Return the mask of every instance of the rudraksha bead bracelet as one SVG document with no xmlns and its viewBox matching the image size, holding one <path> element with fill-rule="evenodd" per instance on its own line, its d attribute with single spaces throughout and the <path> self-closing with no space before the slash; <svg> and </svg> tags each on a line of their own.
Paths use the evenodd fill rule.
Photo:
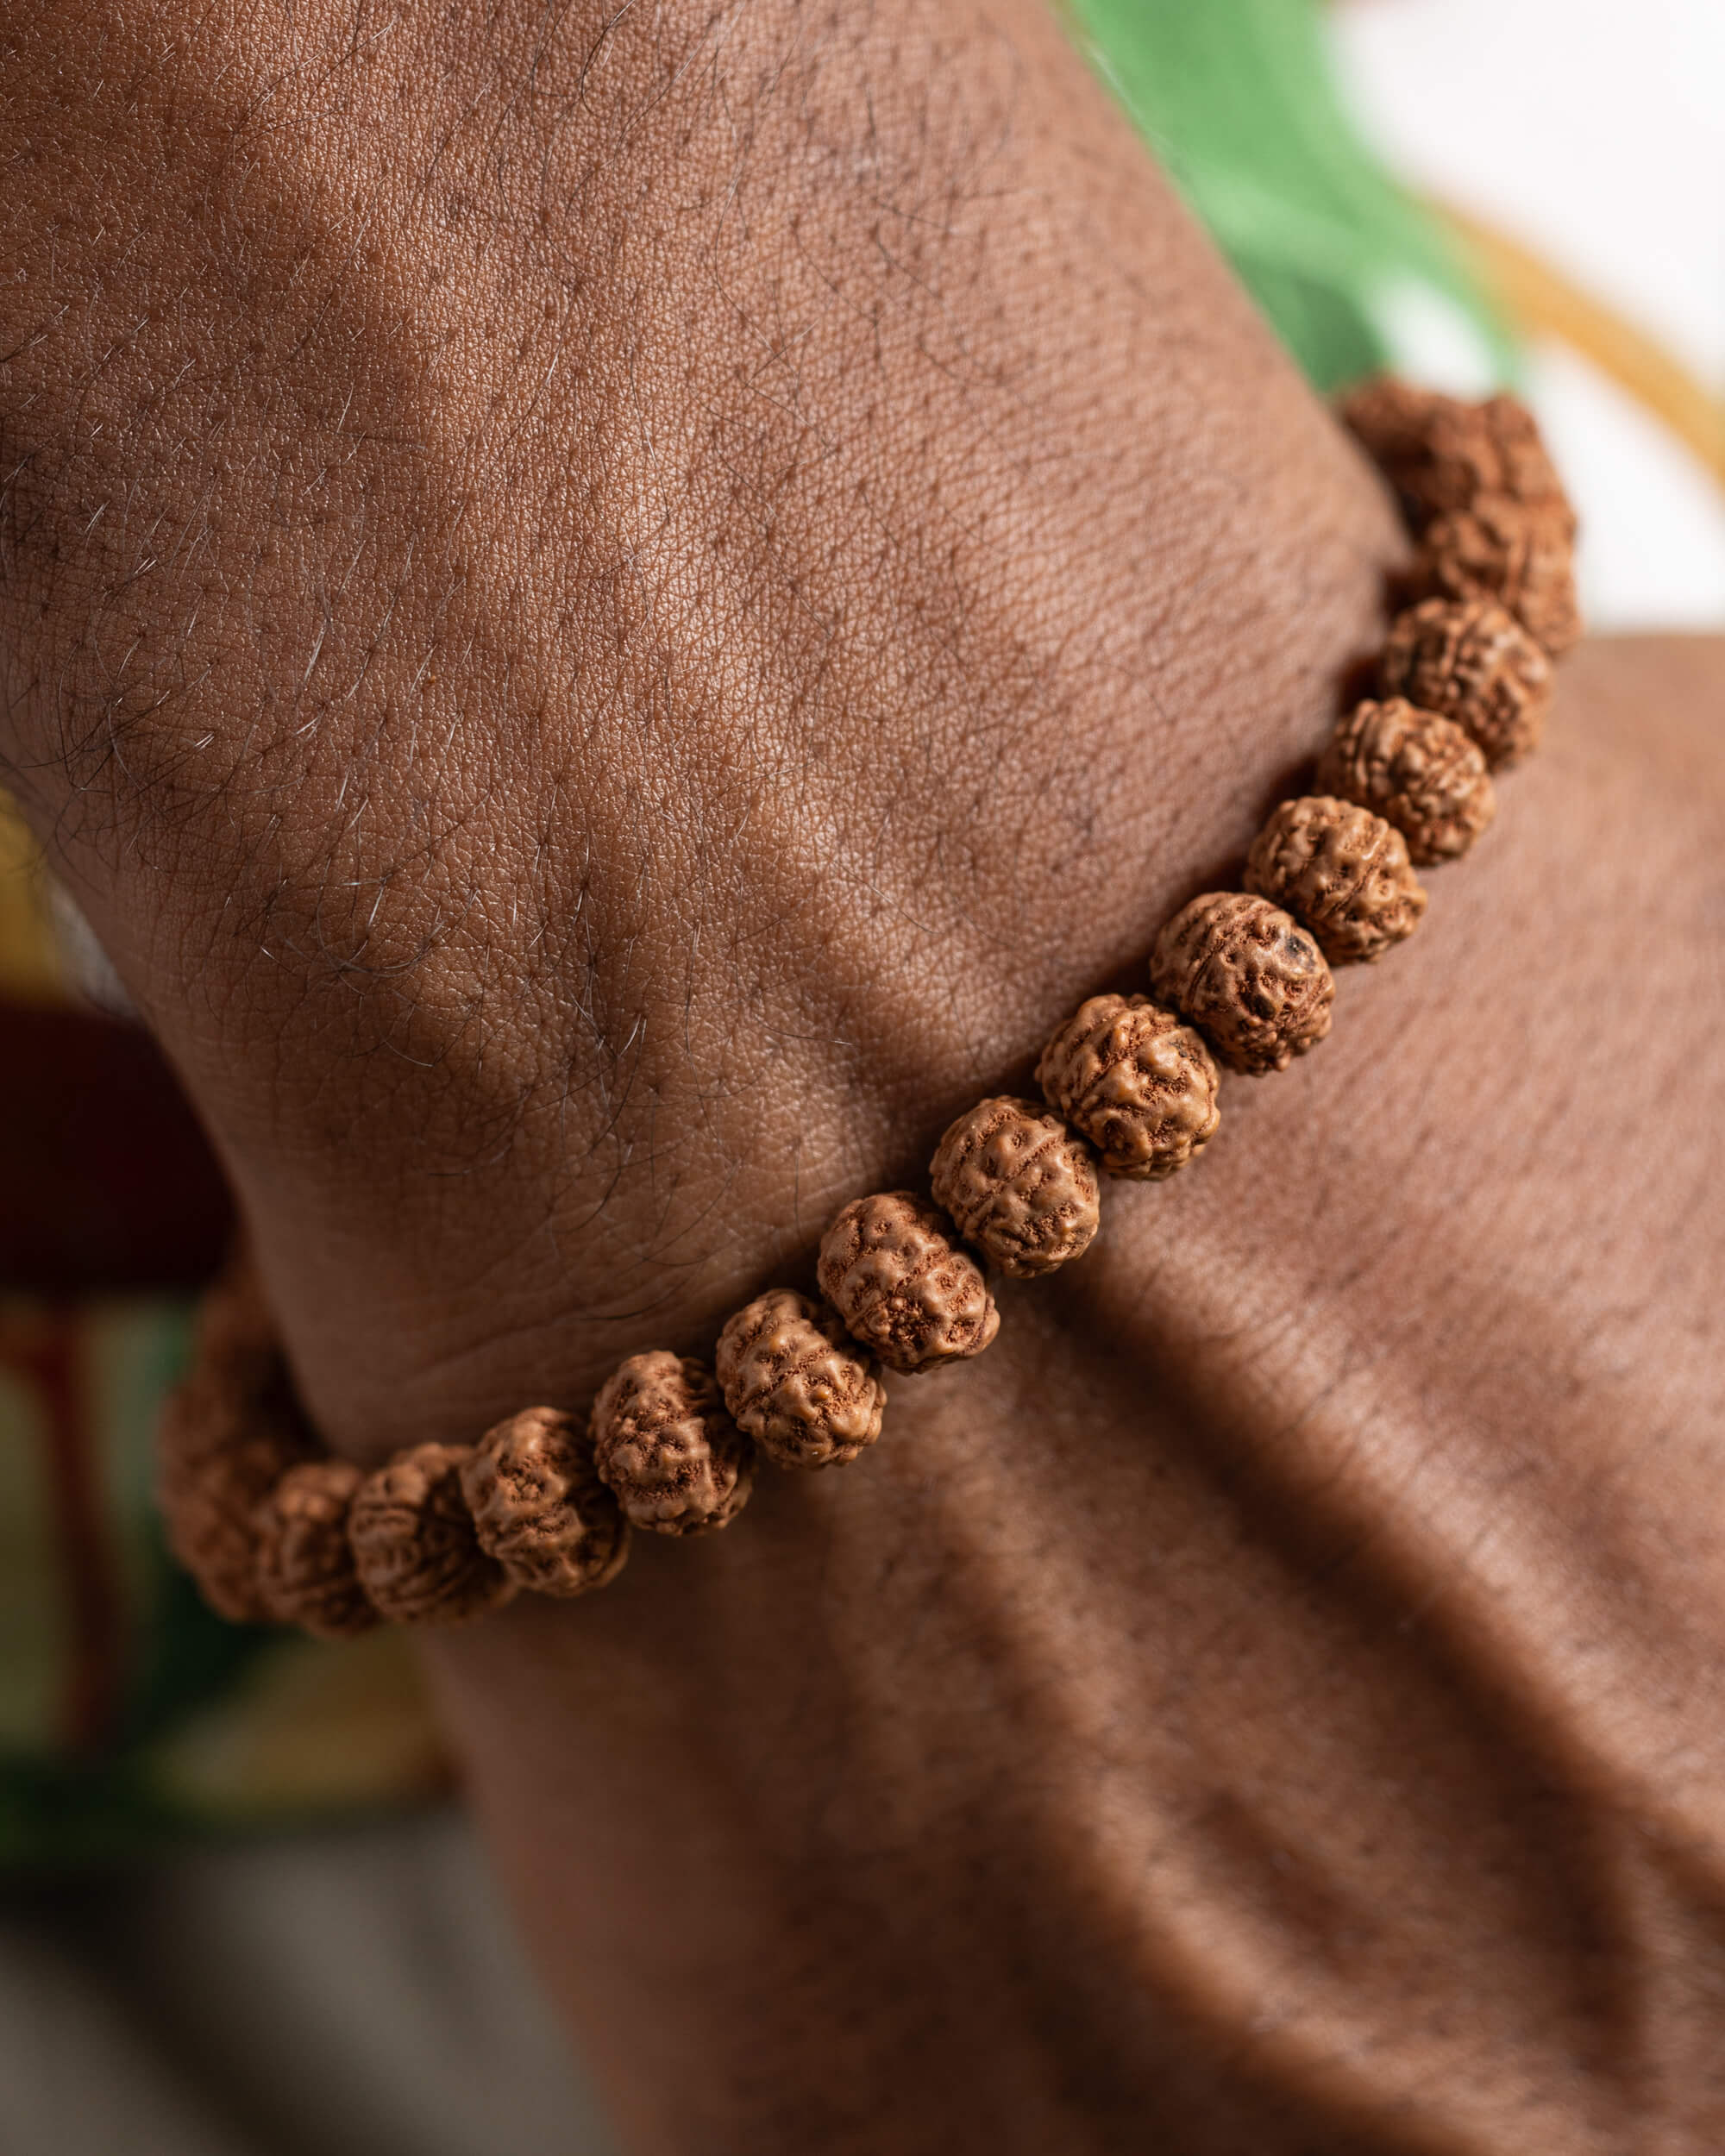
<svg viewBox="0 0 1725 2156">
<path fill-rule="evenodd" d="M 220 1613 L 346 1638 L 380 1622 L 456 1621 L 499 1607 L 522 1591 L 568 1598 L 606 1584 L 625 1563 L 632 1531 L 680 1537 L 724 1528 L 747 1504 L 759 1457 L 790 1471 L 848 1464 L 879 1438 L 887 1398 L 881 1368 L 908 1376 L 983 1352 L 1000 1325 L 987 1270 L 1037 1278 L 1082 1256 L 1098 1233 L 1102 1178 L 1159 1182 L 1189 1167 L 1215 1138 L 1221 1066 L 1254 1076 L 1283 1069 L 1330 1031 L 1338 966 L 1377 960 L 1418 928 L 1428 900 L 1415 872 L 1466 853 L 1496 813 L 1492 776 L 1537 746 L 1551 699 L 1552 663 L 1578 635 L 1572 563 L 1575 520 L 1530 415 L 1511 397 L 1471 405 L 1383 377 L 1345 399 L 1341 414 L 1397 491 L 1416 545 L 1414 569 L 1378 662 L 1377 695 L 1345 712 L 1317 761 L 1314 789 L 1275 808 L 1249 849 L 1240 890 L 1198 895 L 1154 937 L 1145 995 L 1093 994 L 1052 1032 L 1036 1069 L 1044 1101 L 990 1095 L 951 1123 L 930 1163 L 930 1195 L 906 1189 L 860 1197 L 841 1209 L 819 1247 L 819 1300 L 785 1288 L 762 1293 L 724 1325 L 712 1366 L 661 1348 L 630 1354 L 601 1387 L 588 1414 L 530 1407 L 467 1445 L 416 1444 L 371 1474 L 326 1455 L 299 1407 L 261 1295 L 243 1261 L 205 1299 L 191 1372 L 166 1403 L 159 1483 L 172 1546 Z"/>
</svg>

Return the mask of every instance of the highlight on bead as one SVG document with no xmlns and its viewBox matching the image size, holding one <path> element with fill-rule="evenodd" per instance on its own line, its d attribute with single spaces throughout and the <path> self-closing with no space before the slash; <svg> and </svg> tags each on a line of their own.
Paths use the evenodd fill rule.
<svg viewBox="0 0 1725 2156">
<path fill-rule="evenodd" d="M 718 1342 L 714 1367 L 726 1407 L 740 1428 L 775 1464 L 786 1469 L 816 1469 L 849 1463 L 881 1435 L 886 1395 L 872 1358 L 850 1344 L 837 1311 L 791 1290 L 774 1289 L 757 1297 L 727 1320 Z"/>
<path fill-rule="evenodd" d="M 409 1624 L 458 1622 L 499 1607 L 518 1591 L 507 1571 L 481 1548 L 463 1495 L 461 1473 L 473 1453 L 470 1446 L 423 1443 L 401 1452 L 364 1480 L 353 1498 L 348 1532 L 365 1594 L 383 1617 Z"/>
<path fill-rule="evenodd" d="M 607 1584 L 619 1572 L 628 1556 L 630 1529 L 615 1495 L 599 1475 L 593 1443 L 584 1421 L 551 1407 L 524 1409 L 487 1432 L 461 1470 L 461 1489 L 480 1547 L 499 1563 L 518 1587 L 555 1598 L 571 1598 Z"/>
<path fill-rule="evenodd" d="M 1509 767 L 1534 751 L 1540 742 L 1552 701 L 1553 674 L 1548 655 L 1505 607 L 1492 599 L 1427 599 L 1403 611 L 1392 625 L 1378 668 L 1383 693 L 1449 718 L 1471 736 L 1493 771 Z"/>
<path fill-rule="evenodd" d="M 984 1100 L 954 1120 L 942 1138 L 930 1169 L 933 1195 L 965 1238 L 1009 1276 L 1032 1277 L 1048 1272 L 1083 1254 L 1097 1232 L 1100 1219 L 1097 1177 L 1088 1148 L 1057 1118 L 1032 1102 L 1001 1096 Z"/>
<path fill-rule="evenodd" d="M 1487 598 L 1501 603 L 1552 658 L 1564 656 L 1580 638 L 1581 623 L 1574 575 L 1572 540 L 1563 521 L 1555 512 L 1525 506 L 1505 497 L 1487 495 L 1466 509 L 1444 512 L 1426 526 L 1411 581 L 1415 594 L 1464 600 Z"/>
<path fill-rule="evenodd" d="M 1553 516 L 1573 537 L 1574 515 L 1532 413 L 1518 398 L 1502 392 L 1475 404 L 1409 384 L 1393 376 L 1378 375 L 1357 386 L 1340 399 L 1341 416 L 1407 505 L 1416 530 L 1435 514 L 1471 509 L 1484 497 L 1496 497 Z"/>
<path fill-rule="evenodd" d="M 1364 807 L 1327 795 L 1283 801 L 1272 813 L 1251 849 L 1243 881 L 1246 888 L 1281 906 L 1309 930 L 1331 964 L 1371 962 L 1411 934 L 1425 913 L 1427 896 L 1414 875 L 1405 840 L 1392 825 Z"/>
<path fill-rule="evenodd" d="M 157 1437 L 157 1496 L 171 1551 L 194 1578 L 209 1606 L 232 1622 L 270 1622 L 273 1605 L 260 1571 L 260 1511 L 283 1476 L 317 1453 L 315 1438 L 300 1411 L 254 1269 L 242 1250 L 205 1297 L 195 1331 L 193 1366 L 166 1399 Z"/>
<path fill-rule="evenodd" d="M 593 1426 L 597 1468 L 632 1526 L 649 1532 L 677 1536 L 715 1531 L 729 1525 L 747 1503 L 753 1481 L 753 1447 L 724 1409 L 712 1372 L 700 1361 L 656 1350 L 628 1357 L 607 1380 L 593 1403 Z"/>
<path fill-rule="evenodd" d="M 1129 1180 L 1162 1181 L 1196 1160 L 1220 1126 L 1220 1071 L 1201 1036 L 1173 1012 L 1143 997 L 1108 993 L 1088 998 L 1045 1044 L 1035 1075 L 1050 1104 L 1093 1148 L 1101 1167 L 1110 1175 Z"/>
<path fill-rule="evenodd" d="M 1331 1028 L 1334 981 L 1318 943 L 1289 914 L 1264 899 L 1250 893 L 1221 893 L 1195 898 L 1166 924 L 1157 938 L 1151 961 L 1151 981 L 1157 995 L 1179 1011 L 1204 1034 L 1222 1062 L 1252 1076 L 1282 1069 L 1324 1039 Z"/>
<path fill-rule="evenodd" d="M 1369 809 L 1402 833 L 1411 861 L 1418 866 L 1433 866 L 1466 853 L 1496 817 L 1496 793 L 1482 753 L 1458 725 L 1438 714 L 1420 710 L 1401 699 L 1363 701 L 1339 723 L 1316 768 L 1316 790 L 1339 796 Z"/>
<path fill-rule="evenodd" d="M 359 1636 L 380 1623 L 380 1614 L 364 1589 L 348 1530 L 353 1501 L 365 1478 L 359 1467 L 342 1460 L 320 1459 L 301 1462 L 284 1473 L 259 1507 L 257 1516 L 257 1575 L 260 1597 L 272 1621 L 298 1626 L 317 1638 L 338 1639 Z"/>
<path fill-rule="evenodd" d="M 999 1331 L 999 1313 L 980 1269 L 948 1234 L 944 1216 L 913 1192 L 881 1193 L 854 1201 L 837 1215 L 822 1242 L 817 1266 L 820 1288 L 854 1338 L 894 1371 L 911 1375 L 975 1356 L 989 1346 Z"/>
</svg>

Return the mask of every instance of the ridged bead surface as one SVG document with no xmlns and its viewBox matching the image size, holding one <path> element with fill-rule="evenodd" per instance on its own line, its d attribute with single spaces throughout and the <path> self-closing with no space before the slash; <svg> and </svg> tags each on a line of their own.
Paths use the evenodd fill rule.
<svg viewBox="0 0 1725 2156">
<path fill-rule="evenodd" d="M 1572 537 L 1564 520 L 1556 511 L 1524 506 L 1503 496 L 1482 496 L 1468 509 L 1441 513 L 1426 526 L 1411 581 L 1417 594 L 1459 600 L 1490 598 L 1503 605 L 1552 658 L 1561 657 L 1579 640 L 1581 625 L 1574 576 Z"/>
<path fill-rule="evenodd" d="M 1382 375 L 1352 391 L 1341 403 L 1341 416 L 1420 520 L 1433 514 L 1470 508 L 1484 496 L 1506 497 L 1573 522 L 1567 498 L 1529 409 L 1516 398 L 1502 392 L 1479 403 L 1466 402 Z"/>
<path fill-rule="evenodd" d="M 823 1239 L 818 1265 L 819 1286 L 853 1338 L 894 1370 L 910 1375 L 982 1352 L 998 1332 L 999 1313 L 978 1265 L 952 1238 L 943 1214 L 911 1192 L 879 1193 L 854 1201 L 837 1214 Z"/>
<path fill-rule="evenodd" d="M 1384 693 L 1446 717 L 1464 728 L 1493 769 L 1509 765 L 1534 750 L 1541 738 L 1552 698 L 1552 668 L 1544 649 L 1505 607 L 1491 599 L 1427 599 L 1402 614 L 1392 626 L 1379 668 Z"/>
<path fill-rule="evenodd" d="M 1317 768 L 1317 790 L 1352 800 L 1385 819 L 1403 834 L 1413 862 L 1426 867 L 1465 854 L 1496 815 L 1496 793 L 1481 750 L 1455 722 L 1397 699 L 1363 702 L 1340 722 Z"/>
<path fill-rule="evenodd" d="M 1195 1160 L 1220 1125 L 1220 1072 L 1201 1036 L 1176 1015 L 1143 997 L 1107 993 L 1088 999 L 1050 1040 L 1038 1065 L 1037 1079 L 1051 1105 L 1095 1149 L 1100 1165 L 1110 1175 L 1132 1180 L 1163 1180 Z"/>
<path fill-rule="evenodd" d="M 356 1637 L 375 1627 L 381 1619 L 363 1589 L 348 1531 L 352 1502 L 365 1478 L 361 1470 L 345 1460 L 324 1459 L 296 1464 L 281 1477 L 258 1511 L 257 1560 L 260 1594 L 273 1622 L 295 1625 L 320 1638 L 337 1639 Z"/>
<path fill-rule="evenodd" d="M 510 1601 L 517 1589 L 504 1569 L 480 1547 L 461 1487 L 461 1472 L 472 1455 L 472 1447 L 425 1443 L 399 1453 L 364 1481 L 354 1498 L 348 1526 L 361 1583 L 371 1601 L 384 1617 L 405 1624 L 460 1622 Z"/>
<path fill-rule="evenodd" d="M 757 1297 L 729 1319 L 720 1335 L 714 1359 L 718 1384 L 731 1417 L 767 1457 L 783 1468 L 816 1468 L 847 1463 L 879 1437 L 882 1421 L 885 1393 L 871 1359 L 850 1344 L 837 1312 L 791 1290 L 777 1289 Z"/>
<path fill-rule="evenodd" d="M 574 1416 L 546 1407 L 522 1411 L 488 1431 L 461 1471 L 461 1487 L 480 1545 L 522 1589 L 555 1598 L 570 1598 L 606 1584 L 621 1570 L 628 1553 L 630 1528 L 615 1496 L 599 1475 L 586 1426 Z"/>
<path fill-rule="evenodd" d="M 1244 879 L 1245 887 L 1287 910 L 1308 929 L 1332 964 L 1373 961 L 1413 932 L 1426 911 L 1427 894 L 1415 878 L 1403 836 L 1384 819 L 1354 803 L 1327 795 L 1284 801 L 1273 812 L 1251 849 Z"/>
<path fill-rule="evenodd" d="M 748 1501 L 753 1480 L 752 1447 L 723 1406 L 712 1373 L 702 1362 L 655 1350 L 629 1357 L 606 1381 L 593 1405 L 593 1428 L 598 1470 L 634 1527 L 677 1536 L 719 1529 L 730 1524 Z"/>
<path fill-rule="evenodd" d="M 165 1400 L 158 1432 L 157 1494 L 169 1548 L 195 1579 L 210 1606 L 232 1622 L 266 1622 L 272 1615 L 258 1572 L 258 1509 L 284 1473 L 317 1453 L 316 1441 L 299 1408 L 259 1283 L 248 1261 L 242 1257 L 205 1298 L 199 1313 L 194 1367 Z"/>
<path fill-rule="evenodd" d="M 1330 1028 L 1335 984 L 1315 939 L 1287 912 L 1254 893 L 1210 893 L 1193 900 L 1165 924 L 1157 938 L 1151 964 L 1154 992 L 1201 1029 L 1224 1064 L 1251 1075 L 1280 1070 L 1325 1037 Z"/>
<path fill-rule="evenodd" d="M 1004 1096 L 985 1099 L 955 1119 L 944 1135 L 930 1167 L 933 1196 L 966 1238 L 1009 1276 L 1031 1277 L 1045 1274 L 1083 1253 L 1099 1227 L 1099 1193 L 1095 1169 L 1088 1149 L 1062 1120 L 1034 1102 Z"/>
</svg>

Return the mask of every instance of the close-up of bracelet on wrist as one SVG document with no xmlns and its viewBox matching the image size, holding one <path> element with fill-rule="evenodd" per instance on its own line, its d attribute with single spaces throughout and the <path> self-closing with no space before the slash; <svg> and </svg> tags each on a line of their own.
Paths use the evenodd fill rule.
<svg viewBox="0 0 1725 2156">
<path fill-rule="evenodd" d="M 1725 2144 L 1725 428 L 1718 0 L 3 0 L 0 80 L 0 2152 L 99 2156 L 1709 2156 Z"/>
<path fill-rule="evenodd" d="M 1471 404 L 1383 376 L 1344 398 L 1339 414 L 1397 496 L 1416 549 L 1376 667 L 1375 693 L 1346 711 L 1317 756 L 1310 790 L 1278 804 L 1250 847 L 1239 889 L 1197 894 L 1162 925 L 1148 956 L 1150 992 L 1093 994 L 1052 1031 L 1036 1066 L 1044 1100 L 988 1096 L 950 1125 L 929 1164 L 930 1194 L 904 1188 L 859 1197 L 837 1213 L 819 1245 L 817 1297 L 770 1288 L 729 1318 L 708 1363 L 649 1346 L 622 1361 L 586 1411 L 529 1406 L 467 1445 L 410 1444 L 371 1473 L 326 1454 L 302 1411 L 257 1278 L 242 1255 L 204 1302 L 191 1369 L 167 1401 L 160 1436 L 160 1493 L 173 1548 L 217 1612 L 339 1639 L 386 1622 L 448 1625 L 500 1607 L 521 1592 L 569 1599 L 605 1586 L 624 1565 L 632 1532 L 683 1537 L 727 1528 L 745 1507 L 759 1463 L 790 1471 L 850 1464 L 880 1438 L 888 1403 L 882 1373 L 923 1374 L 982 1355 L 1000 1327 L 988 1276 L 1035 1279 L 1082 1257 L 1099 1232 L 1105 1181 L 1159 1182 L 1196 1164 L 1222 1124 L 1222 1071 L 1257 1077 L 1282 1071 L 1330 1034 L 1339 967 L 1377 962 L 1420 927 L 1429 897 L 1417 874 L 1458 860 L 1486 832 L 1498 810 L 1494 778 L 1539 747 L 1552 699 L 1552 669 L 1580 635 L 1572 563 L 1577 521 L 1528 411 L 1509 394 Z"/>
</svg>

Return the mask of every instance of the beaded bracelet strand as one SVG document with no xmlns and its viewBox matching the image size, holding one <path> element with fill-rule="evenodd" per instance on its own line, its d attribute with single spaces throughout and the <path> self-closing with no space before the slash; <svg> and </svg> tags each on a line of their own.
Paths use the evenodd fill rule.
<svg viewBox="0 0 1725 2156">
<path fill-rule="evenodd" d="M 1099 1229 L 1100 1175 L 1157 1182 L 1194 1163 L 1219 1129 L 1220 1064 L 1251 1075 L 1283 1069 L 1330 1031 L 1336 965 L 1373 961 L 1414 931 L 1428 901 L 1414 872 L 1465 854 L 1496 814 L 1492 775 L 1537 746 L 1552 697 L 1552 664 L 1579 635 L 1572 567 L 1575 520 L 1529 413 L 1507 395 L 1471 405 L 1381 377 L 1346 398 L 1340 413 L 1397 492 L 1418 548 L 1408 588 L 1378 661 L 1378 694 L 1343 716 L 1317 765 L 1314 791 L 1277 805 L 1250 847 L 1240 890 L 1198 896 L 1163 926 L 1149 963 L 1153 995 L 1093 995 L 1053 1033 L 1036 1069 L 1044 1102 L 991 1096 L 957 1118 L 932 1157 L 930 1199 L 906 1190 L 862 1196 L 841 1210 L 819 1246 L 819 1300 L 782 1288 L 759 1295 L 724 1325 L 712 1365 L 662 1350 L 631 1354 L 605 1382 L 587 1416 L 530 1407 L 468 1445 L 417 1444 L 371 1473 L 327 1455 L 302 1412 L 261 1292 L 243 1258 L 204 1300 L 191 1371 L 166 1405 L 159 1489 L 172 1548 L 221 1614 L 348 1638 L 386 1620 L 410 1624 L 468 1619 L 524 1591 L 568 1598 L 606 1584 L 625 1563 L 632 1529 L 676 1536 L 723 1529 L 745 1506 L 760 1457 L 787 1470 L 848 1464 L 878 1438 L 886 1401 L 881 1368 L 910 1376 L 982 1353 L 1000 1327 L 984 1266 L 1013 1277 L 1036 1277 L 1082 1256 Z"/>
</svg>

